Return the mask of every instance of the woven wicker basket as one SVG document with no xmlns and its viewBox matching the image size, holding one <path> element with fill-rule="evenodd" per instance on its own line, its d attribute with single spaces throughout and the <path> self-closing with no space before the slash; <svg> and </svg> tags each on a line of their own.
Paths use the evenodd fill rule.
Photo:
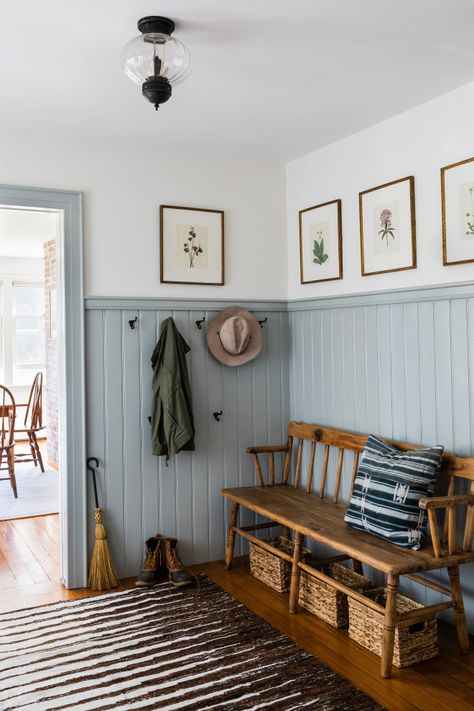
<svg viewBox="0 0 474 711">
<path fill-rule="evenodd" d="M 299 605 L 325 621 L 336 628 L 348 627 L 349 619 L 347 595 L 331 586 L 330 584 L 315 578 L 303 571 L 301 575 L 299 598 Z M 368 589 L 371 584 L 369 579 L 337 563 L 333 563 L 322 567 L 321 571 L 336 581 L 345 585 L 350 588 L 360 592 Z"/>
<path fill-rule="evenodd" d="M 436 618 L 432 617 L 421 622 L 410 625 L 396 625 L 393 664 L 400 668 L 407 667 L 422 661 L 430 659 L 438 655 L 437 623 Z M 349 599 L 349 636 L 363 646 L 381 657 L 382 650 L 383 628 L 384 619 L 383 614 L 371 609 L 355 599 Z M 397 595 L 397 613 L 399 614 L 423 607 L 422 605 L 401 595 Z M 384 605 L 386 601 L 386 588 L 378 588 L 365 593 L 378 603 Z"/>
<path fill-rule="evenodd" d="M 286 592 L 290 589 L 291 568 L 291 564 L 287 561 L 251 542 L 249 544 L 249 553 L 250 571 L 251 575 L 260 580 L 272 588 L 279 592 Z M 286 553 L 291 556 L 293 555 L 294 546 L 294 542 L 282 536 L 264 541 L 273 547 Z M 301 554 L 301 559 L 307 562 L 312 559 L 312 553 L 304 547 Z"/>
</svg>

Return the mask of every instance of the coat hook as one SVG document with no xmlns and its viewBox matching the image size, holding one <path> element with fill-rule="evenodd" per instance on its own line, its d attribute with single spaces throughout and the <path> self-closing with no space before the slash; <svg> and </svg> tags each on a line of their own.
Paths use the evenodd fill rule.
<svg viewBox="0 0 474 711">
<path fill-rule="evenodd" d="M 138 319 L 138 316 L 128 321 L 130 327 L 133 331 L 135 329 L 135 325 Z"/>
<path fill-rule="evenodd" d="M 263 326 L 266 322 L 267 324 L 268 318 L 266 317 L 262 320 L 260 320 L 258 321 L 262 329 L 263 329 Z"/>
<path fill-rule="evenodd" d="M 200 330 L 202 329 L 202 325 L 206 320 L 206 318 L 204 316 L 201 320 L 197 320 L 196 323 L 197 328 Z"/>
<path fill-rule="evenodd" d="M 223 411 L 221 409 L 221 411 L 213 413 L 213 416 L 217 422 L 219 422 L 222 415 L 223 415 Z"/>
</svg>

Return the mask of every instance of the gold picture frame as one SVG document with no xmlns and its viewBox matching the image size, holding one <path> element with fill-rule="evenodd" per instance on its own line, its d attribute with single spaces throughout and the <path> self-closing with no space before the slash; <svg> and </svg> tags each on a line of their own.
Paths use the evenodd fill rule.
<svg viewBox="0 0 474 711">
<path fill-rule="evenodd" d="M 361 276 L 367 276 L 408 270 L 417 268 L 415 200 L 414 176 L 408 176 L 359 192 L 359 201 Z M 376 192 L 381 192 L 378 205 L 374 205 Z M 394 224 L 392 219 L 396 208 L 398 222 Z M 367 216 L 364 211 L 372 210 L 371 218 Z M 387 251 L 384 256 L 384 245 L 386 243 Z M 370 230 L 371 245 L 368 244 Z"/>
<path fill-rule="evenodd" d="M 336 199 L 309 207 L 299 211 L 299 240 L 300 262 L 300 278 L 301 284 L 309 284 L 343 279 L 343 251 L 342 228 L 342 199 Z M 307 219 L 312 213 L 317 221 L 319 212 L 322 219 L 326 218 L 323 224 L 327 224 L 326 249 L 329 244 L 329 256 L 322 247 L 321 253 L 314 251 L 325 243 L 321 231 L 316 233 L 322 236 L 319 241 L 313 232 L 318 224 L 307 224 Z M 314 271 L 319 268 L 323 268 L 323 275 L 319 278 L 307 278 L 318 276 Z M 331 260 L 331 254 L 335 256 L 336 260 Z"/>
<path fill-rule="evenodd" d="M 471 218 L 472 222 L 467 221 L 468 228 L 473 236 L 473 258 L 448 259 L 448 241 L 449 243 L 447 224 L 448 220 L 447 215 L 448 211 L 447 198 L 447 190 L 446 181 L 448 171 L 460 169 L 465 166 L 472 163 L 472 182 L 474 185 L 474 157 L 466 159 L 440 168 L 441 188 L 442 233 L 442 246 L 443 266 L 450 266 L 470 263 L 474 262 L 474 187 L 470 187 L 471 206 Z M 461 212 L 461 203 L 457 206 L 458 217 Z M 458 186 L 458 198 L 460 201 L 459 189 L 463 186 Z M 463 215 L 467 218 L 469 214 L 469 213 Z"/>
<path fill-rule="evenodd" d="M 160 283 L 222 286 L 225 282 L 225 249 L 224 226 L 224 210 L 165 205 L 160 205 Z"/>
</svg>

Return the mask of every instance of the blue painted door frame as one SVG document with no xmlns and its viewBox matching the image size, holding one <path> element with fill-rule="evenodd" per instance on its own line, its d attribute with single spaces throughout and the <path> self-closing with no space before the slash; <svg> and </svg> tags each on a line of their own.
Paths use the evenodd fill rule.
<svg viewBox="0 0 474 711">
<path fill-rule="evenodd" d="M 60 190 L 10 186 L 0 186 L 0 206 L 10 206 L 59 210 L 63 217 L 63 236 L 60 256 L 62 267 L 62 320 L 64 331 L 63 361 L 64 403 L 63 441 L 66 441 L 65 470 L 62 477 L 61 498 L 62 578 L 67 588 L 85 587 L 87 576 L 85 450 L 85 408 L 83 252 L 82 193 Z"/>
</svg>

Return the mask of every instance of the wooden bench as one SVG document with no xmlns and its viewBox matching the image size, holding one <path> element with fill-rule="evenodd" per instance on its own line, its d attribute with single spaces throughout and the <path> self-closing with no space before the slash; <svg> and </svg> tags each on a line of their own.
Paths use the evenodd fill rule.
<svg viewBox="0 0 474 711">
<path fill-rule="evenodd" d="M 381 665 L 382 677 L 391 677 L 395 628 L 396 624 L 413 625 L 444 609 L 453 608 L 460 650 L 467 654 L 469 643 L 459 576 L 459 565 L 474 561 L 474 553 L 471 549 L 474 527 L 474 458 L 461 458 L 446 452 L 441 469 L 447 477 L 447 496 L 419 500 L 420 507 L 427 510 L 431 540 L 427 541 L 419 551 L 399 547 L 385 540 L 350 527 L 343 521 L 348 503 L 339 503 L 341 488 L 344 483 L 344 459 L 348 451 L 352 459 L 350 493 L 354 485 L 360 453 L 364 448 L 368 436 L 311 424 L 291 422 L 288 429 L 288 439 L 286 445 L 251 447 L 247 450 L 254 458 L 258 486 L 222 489 L 221 495 L 232 502 L 226 547 L 226 568 L 231 566 L 236 533 L 292 563 L 289 612 L 296 613 L 301 570 L 356 598 L 363 599 L 364 604 L 384 614 L 384 630 Z M 340 554 L 328 560 L 353 560 L 356 572 L 363 572 L 362 564 L 367 564 L 386 575 L 387 599 L 384 607 L 330 578 L 320 570 L 309 566 L 300 560 L 304 536 L 335 550 Z M 404 576 L 450 598 L 445 601 L 396 616 L 396 603 L 400 576 Z M 282 526 L 285 536 L 293 532 L 295 540 L 293 557 L 272 547 L 251 533 L 271 526 Z M 237 521 L 240 506 L 270 520 L 264 523 L 239 527 Z M 449 588 L 427 579 L 418 573 L 447 567 L 450 584 Z M 467 506 L 467 512 L 462 540 L 458 545 L 456 527 L 456 511 L 458 506 Z M 330 454 L 334 447 L 337 451 L 335 476 L 331 494 L 327 495 Z M 316 489 L 314 471 L 318 444 L 323 447 L 321 472 Z M 275 480 L 275 457 L 278 453 L 283 455 L 282 480 L 278 485 Z M 268 456 L 268 484 L 265 484 L 260 458 L 262 454 Z M 416 446 L 401 442 L 389 441 L 400 450 L 414 450 Z M 308 462 L 304 487 L 300 487 L 303 458 Z M 444 524 L 440 530 L 436 514 L 436 509 L 444 509 Z M 457 484 L 460 480 L 468 493 L 455 495 Z M 327 563 L 327 559 L 318 562 Z"/>
</svg>

